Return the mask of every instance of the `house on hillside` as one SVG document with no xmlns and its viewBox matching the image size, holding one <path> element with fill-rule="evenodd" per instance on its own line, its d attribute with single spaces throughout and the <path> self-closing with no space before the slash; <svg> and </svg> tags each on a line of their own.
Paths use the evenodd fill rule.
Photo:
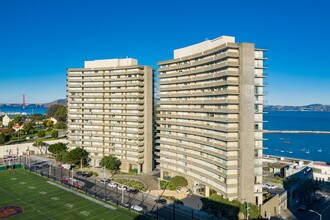
<svg viewBox="0 0 330 220">
<path fill-rule="evenodd" d="M 4 126 L 8 126 L 9 122 L 11 122 L 13 119 L 13 117 L 6 114 L 3 118 L 3 124 Z"/>
<path fill-rule="evenodd" d="M 15 131 L 16 132 L 20 130 L 23 129 L 23 125 L 17 124 L 16 124 L 12 127 Z"/>
</svg>

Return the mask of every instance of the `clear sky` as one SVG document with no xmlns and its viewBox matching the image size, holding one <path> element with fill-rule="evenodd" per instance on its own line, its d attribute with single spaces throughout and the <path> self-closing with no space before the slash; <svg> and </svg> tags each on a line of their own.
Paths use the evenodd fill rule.
<svg viewBox="0 0 330 220">
<path fill-rule="evenodd" d="M 138 59 L 140 64 L 156 66 L 156 62 L 172 58 L 174 49 L 201 42 L 207 38 L 212 39 L 222 35 L 236 36 L 236 42 L 254 42 L 258 48 L 267 48 L 268 83 L 266 100 L 268 104 L 305 105 L 313 103 L 330 104 L 330 45 L 329 41 L 330 31 L 330 2 L 325 0 L 286 0 L 266 1 L 253 0 L 247 1 L 197 0 L 127 0 L 123 1 L 99 0 L 0 0 L 0 102 L 21 102 L 23 94 L 27 94 L 27 103 L 40 103 L 66 97 L 66 68 L 82 67 L 85 60 L 132 57 Z"/>
</svg>

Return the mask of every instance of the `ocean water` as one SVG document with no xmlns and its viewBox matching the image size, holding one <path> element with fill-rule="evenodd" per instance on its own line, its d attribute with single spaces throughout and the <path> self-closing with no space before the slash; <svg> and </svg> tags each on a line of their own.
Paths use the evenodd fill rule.
<svg viewBox="0 0 330 220">
<path fill-rule="evenodd" d="M 265 139 L 263 143 L 264 145 L 264 154 L 268 154 L 287 157 L 290 157 L 320 161 L 330 162 L 330 134 L 264 134 Z M 330 112 L 304 112 L 272 111 L 264 115 L 264 119 L 269 122 L 264 123 L 264 130 L 307 130 L 330 131 Z"/>
<path fill-rule="evenodd" d="M 41 107 L 27 107 L 23 109 L 22 107 L 0 107 L 0 113 L 8 113 L 12 114 L 17 113 L 36 114 L 45 114 L 47 110 L 47 108 Z"/>
</svg>

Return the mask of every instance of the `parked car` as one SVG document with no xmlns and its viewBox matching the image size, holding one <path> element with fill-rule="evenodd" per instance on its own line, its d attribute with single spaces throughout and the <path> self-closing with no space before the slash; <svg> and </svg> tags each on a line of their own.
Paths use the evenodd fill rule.
<svg viewBox="0 0 330 220">
<path fill-rule="evenodd" d="M 161 204 L 166 204 L 167 202 L 167 200 L 166 199 L 158 198 L 160 199 L 156 199 L 155 202 Z"/>
<path fill-rule="evenodd" d="M 101 178 L 103 179 L 100 179 L 100 182 L 104 184 L 109 184 L 110 183 L 110 179 L 105 178 Z"/>
<path fill-rule="evenodd" d="M 92 176 L 92 174 L 87 172 L 84 172 L 83 171 L 82 176 L 87 178 Z"/>
<path fill-rule="evenodd" d="M 114 187 L 118 187 L 118 184 L 113 182 L 110 182 L 108 185 L 108 186 L 116 188 Z"/>
<path fill-rule="evenodd" d="M 139 192 L 139 190 L 138 189 L 130 188 L 129 188 L 128 187 L 127 192 L 135 194 Z"/>
<path fill-rule="evenodd" d="M 122 185 L 119 185 L 117 188 L 120 190 L 127 190 L 127 187 Z"/>
<path fill-rule="evenodd" d="M 138 211 L 136 212 L 144 213 L 144 209 L 140 206 L 136 205 L 132 205 L 131 208 L 131 210 Z"/>
<path fill-rule="evenodd" d="M 274 185 L 270 185 L 271 186 L 268 188 L 272 189 L 276 189 L 278 187 Z"/>
<path fill-rule="evenodd" d="M 82 176 L 83 174 L 83 172 L 81 171 L 77 171 L 75 174 L 78 176 Z"/>
</svg>

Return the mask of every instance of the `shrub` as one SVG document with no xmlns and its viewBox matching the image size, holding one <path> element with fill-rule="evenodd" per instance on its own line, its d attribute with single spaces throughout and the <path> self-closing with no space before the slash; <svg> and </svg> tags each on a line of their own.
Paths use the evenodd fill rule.
<svg viewBox="0 0 330 220">
<path fill-rule="evenodd" d="M 132 174 L 137 174 L 138 172 L 138 170 L 134 169 L 129 169 L 129 173 Z"/>
<path fill-rule="evenodd" d="M 202 198 L 203 205 L 202 210 L 207 211 L 213 211 L 220 212 L 222 216 L 228 219 L 237 219 L 237 214 L 238 216 L 239 212 L 246 213 L 246 204 L 247 203 L 243 204 L 236 200 L 230 201 L 222 196 L 216 194 L 212 194 L 209 198 Z M 249 203 L 249 214 L 250 218 L 254 219 L 259 217 L 258 216 L 260 215 L 260 211 L 257 206 Z"/>
<path fill-rule="evenodd" d="M 40 137 L 45 137 L 45 132 L 43 130 L 39 130 L 37 136 Z"/>
<path fill-rule="evenodd" d="M 138 181 L 134 180 L 126 179 L 116 179 L 115 182 L 117 182 L 117 183 L 125 185 L 132 188 L 137 189 L 141 191 L 146 191 L 146 189 L 142 183 Z"/>
<path fill-rule="evenodd" d="M 57 130 L 53 130 L 51 134 L 52 138 L 58 138 L 58 131 Z"/>
<path fill-rule="evenodd" d="M 172 178 L 171 181 L 171 182 L 175 188 L 179 187 L 180 186 L 185 187 L 189 184 L 188 183 L 187 179 L 182 176 L 176 176 Z"/>
</svg>

